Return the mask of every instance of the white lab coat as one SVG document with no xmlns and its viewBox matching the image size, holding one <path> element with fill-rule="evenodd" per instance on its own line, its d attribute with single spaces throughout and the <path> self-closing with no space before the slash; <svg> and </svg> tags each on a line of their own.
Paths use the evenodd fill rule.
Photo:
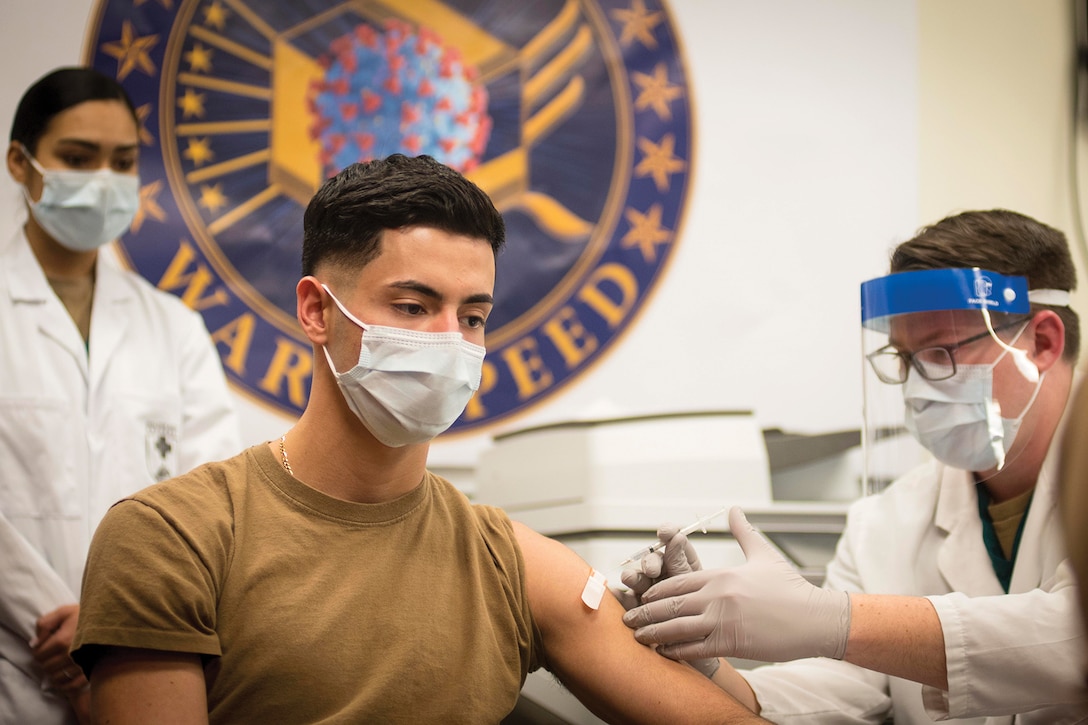
<svg viewBox="0 0 1088 725">
<path fill-rule="evenodd" d="M 47 722 L 31 707 L 41 707 L 41 681 L 27 645 L 36 618 L 64 603 L 76 603 L 91 535 L 107 509 L 118 499 L 160 479 L 182 473 L 203 462 L 225 458 L 241 450 L 238 425 L 219 359 L 200 316 L 166 293 L 99 257 L 91 316 L 89 351 L 61 300 L 54 295 L 21 230 L 0 252 L 0 639 L 0 723 L 14 722 L 12 712 L 35 712 L 33 722 Z M 53 708 L 60 719 L 66 707 Z"/>
<path fill-rule="evenodd" d="M 906 475 L 880 494 L 853 503 L 834 557 L 827 570 L 826 587 L 837 590 L 930 597 L 939 617 L 944 635 L 949 685 L 948 693 L 830 659 L 809 659 L 763 667 L 745 673 L 768 719 L 778 723 L 882 723 L 891 704 L 896 725 L 943 721 L 991 725 L 1056 725 L 1088 721 L 1088 697 L 1083 689 L 1085 637 L 1082 633 L 1074 579 L 1065 552 L 1056 501 L 1057 445 L 1053 444 L 1038 481 L 1024 526 L 1008 595 L 1004 593 L 993 570 L 983 539 L 974 482 L 971 474 L 933 462 Z"/>
</svg>

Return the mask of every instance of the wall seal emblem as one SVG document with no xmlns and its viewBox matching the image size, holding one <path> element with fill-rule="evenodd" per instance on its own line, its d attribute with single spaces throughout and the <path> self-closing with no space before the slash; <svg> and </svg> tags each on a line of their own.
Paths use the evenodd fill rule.
<svg viewBox="0 0 1088 725">
<path fill-rule="evenodd" d="M 537 0 L 531 3 L 419 0 L 98 0 L 88 29 L 85 62 L 120 79 L 137 107 L 141 125 L 141 207 L 131 229 L 119 242 L 123 258 L 141 275 L 202 313 L 235 389 L 283 413 L 298 414 L 305 404 L 314 359 L 294 317 L 294 287 L 300 273 L 302 211 L 321 181 L 350 163 L 395 152 L 431 155 L 468 175 L 491 195 L 508 226 L 508 249 L 499 257 L 495 310 L 489 322 L 482 387 L 449 433 L 476 431 L 545 400 L 594 365 L 636 319 L 674 252 L 688 192 L 693 152 L 691 92 L 675 27 L 662 0 Z"/>
</svg>

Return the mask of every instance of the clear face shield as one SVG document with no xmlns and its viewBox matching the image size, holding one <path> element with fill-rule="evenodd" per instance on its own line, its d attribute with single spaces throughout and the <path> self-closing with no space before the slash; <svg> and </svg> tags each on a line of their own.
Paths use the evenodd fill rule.
<svg viewBox="0 0 1088 725">
<path fill-rule="evenodd" d="M 1062 293 L 1052 290 L 1032 290 L 1030 298 L 1026 279 L 975 268 L 926 270 L 898 273 L 865 282 L 861 285 L 864 413 L 864 491 L 874 494 L 911 469 L 934 458 L 951 467 L 974 472 L 978 480 L 985 480 L 1012 463 L 1032 434 L 1030 412 L 1043 380 L 1030 358 L 1031 299 Z"/>
</svg>

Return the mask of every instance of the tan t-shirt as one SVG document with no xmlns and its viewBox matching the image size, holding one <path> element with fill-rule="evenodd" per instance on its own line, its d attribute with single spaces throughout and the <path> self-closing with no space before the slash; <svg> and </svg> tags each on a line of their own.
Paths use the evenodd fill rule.
<svg viewBox="0 0 1088 725">
<path fill-rule="evenodd" d="M 513 708 L 526 674 L 542 664 L 542 647 L 527 603 L 523 561 L 508 518 L 499 509 L 473 505 L 447 481 L 428 473 L 419 487 L 399 499 L 381 504 L 356 504 L 329 497 L 288 476 L 265 445 L 258 445 L 232 459 L 203 466 L 184 476 L 148 488 L 114 506 L 98 528 L 89 555 L 73 657 L 89 672 L 103 644 L 204 654 L 211 723 L 326 722 L 434 722 L 497 723 Z"/>
<path fill-rule="evenodd" d="M 1013 498 L 999 503 L 989 503 L 988 508 L 994 530 L 1006 559 L 1012 559 L 1012 555 L 1016 536 L 1018 532 L 1026 510 L 1035 490 L 1031 489 Z"/>
</svg>

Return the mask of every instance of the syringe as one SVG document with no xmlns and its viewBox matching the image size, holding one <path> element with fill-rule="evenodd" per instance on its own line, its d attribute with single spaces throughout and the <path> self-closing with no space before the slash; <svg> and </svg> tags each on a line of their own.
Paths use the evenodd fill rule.
<svg viewBox="0 0 1088 725">
<path fill-rule="evenodd" d="M 729 510 L 729 505 L 712 514 L 704 517 L 685 527 L 679 530 L 679 533 L 686 535 L 690 534 L 697 530 L 706 533 L 707 524 L 713 519 L 726 514 Z M 630 563 L 640 560 L 649 554 L 659 551 L 665 547 L 664 542 L 658 541 L 647 547 L 642 548 L 623 561 L 620 565 L 622 567 Z"/>
</svg>

